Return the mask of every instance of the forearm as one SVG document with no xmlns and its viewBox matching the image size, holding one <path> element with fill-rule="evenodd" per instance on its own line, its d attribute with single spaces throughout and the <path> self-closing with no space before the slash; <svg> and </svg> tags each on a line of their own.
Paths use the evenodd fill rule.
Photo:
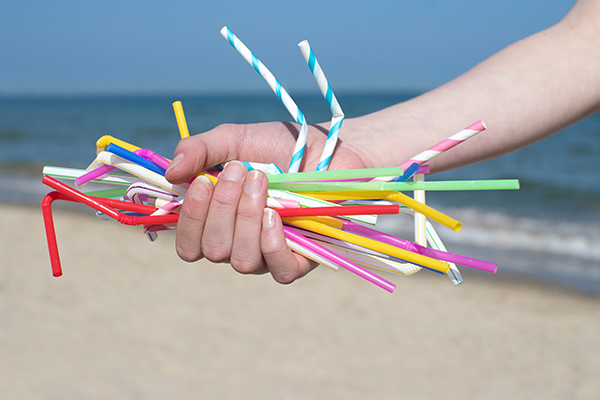
<svg viewBox="0 0 600 400">
<path fill-rule="evenodd" d="M 486 123 L 488 130 L 429 163 L 434 172 L 455 168 L 498 156 L 531 144 L 598 110 L 600 104 L 600 7 L 596 0 L 579 1 L 564 19 L 553 27 L 513 44 L 452 81 L 430 92 L 409 101 L 363 117 L 348 121 L 346 127 L 352 132 L 367 131 L 378 137 L 381 142 L 369 157 L 374 160 L 373 164 L 392 165 L 400 163 L 480 119 Z"/>
</svg>

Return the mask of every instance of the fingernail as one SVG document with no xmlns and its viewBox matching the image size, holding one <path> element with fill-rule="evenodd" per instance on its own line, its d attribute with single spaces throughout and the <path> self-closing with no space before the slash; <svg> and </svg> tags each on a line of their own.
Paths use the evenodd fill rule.
<svg viewBox="0 0 600 400">
<path fill-rule="evenodd" d="M 222 179 L 232 181 L 239 181 L 243 178 L 246 168 L 242 163 L 234 161 L 228 164 L 219 178 Z"/>
<path fill-rule="evenodd" d="M 273 227 L 275 222 L 275 211 L 269 208 L 265 208 L 263 214 L 262 228 L 263 230 L 267 230 Z"/>
<path fill-rule="evenodd" d="M 259 171 L 254 170 L 249 172 L 246 178 L 243 189 L 245 193 L 252 194 L 257 193 L 261 188 L 262 184 L 262 180 Z"/>
<path fill-rule="evenodd" d="M 166 174 L 179 164 L 183 159 L 184 158 L 184 154 L 182 153 L 180 153 L 172 160 L 165 174 Z"/>
<path fill-rule="evenodd" d="M 196 178 L 193 183 L 190 190 L 191 197 L 195 200 L 203 200 L 207 198 L 212 189 L 213 185 L 211 181 L 206 177 L 201 175 Z"/>
</svg>

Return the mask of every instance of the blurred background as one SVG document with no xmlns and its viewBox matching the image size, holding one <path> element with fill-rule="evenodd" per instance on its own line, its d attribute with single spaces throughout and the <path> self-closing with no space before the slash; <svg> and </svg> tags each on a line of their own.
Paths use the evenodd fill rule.
<svg viewBox="0 0 600 400">
<path fill-rule="evenodd" d="M 103 135 L 112 135 L 170 158 L 179 136 L 171 104 L 182 100 L 191 134 L 201 133 L 223 123 L 251 123 L 271 120 L 291 120 L 289 115 L 262 78 L 239 55 L 218 32 L 226 24 L 275 75 L 297 103 L 310 124 L 328 120 L 331 115 L 296 44 L 308 39 L 347 117 L 360 116 L 417 96 L 458 76 L 509 44 L 557 23 L 574 4 L 573 0 L 414 0 L 414 1 L 10 1 L 0 8 L 0 202 L 6 205 L 37 206 L 47 190 L 40 182 L 43 165 L 85 168 L 95 158 L 95 141 Z M 54 398 L 43 395 L 52 375 L 32 386 L 33 373 L 44 374 L 31 365 L 51 366 L 51 360 L 64 352 L 75 361 L 59 370 L 75 378 L 75 392 L 82 397 L 150 397 L 149 385 L 160 397 L 194 398 L 193 393 L 210 393 L 211 398 L 232 398 L 213 388 L 207 392 L 192 384 L 194 368 L 211 368 L 201 385 L 210 385 L 229 365 L 200 362 L 189 358 L 235 360 L 234 375 L 225 379 L 223 386 L 252 388 L 252 376 L 258 380 L 261 390 L 241 392 L 250 398 L 265 398 L 271 373 L 280 378 L 273 387 L 281 399 L 297 397 L 286 392 L 286 383 L 302 394 L 304 378 L 313 380 L 310 393 L 316 397 L 344 393 L 344 398 L 365 398 L 371 377 L 354 383 L 343 372 L 359 372 L 371 351 L 382 350 L 364 346 L 362 335 L 381 339 L 377 332 L 389 330 L 382 341 L 390 342 L 403 333 L 387 316 L 412 326 L 411 335 L 427 337 L 427 341 L 413 349 L 403 342 L 402 354 L 413 355 L 403 381 L 392 374 L 401 354 L 391 351 L 382 366 L 373 367 L 382 399 L 395 382 L 429 384 L 423 375 L 416 382 L 408 378 L 412 371 L 427 372 L 445 365 L 449 370 L 455 367 L 445 358 L 432 358 L 429 345 L 441 338 L 422 334 L 443 328 L 438 318 L 457 336 L 486 319 L 486 309 L 462 313 L 462 325 L 452 328 L 451 311 L 434 308 L 443 300 L 421 288 L 438 288 L 422 277 L 400 297 L 416 315 L 398 314 L 391 310 L 388 298 L 375 300 L 375 293 L 353 300 L 353 284 L 336 297 L 326 285 L 339 277 L 310 278 L 287 289 L 212 270 L 198 272 L 190 265 L 172 272 L 152 270 L 150 280 L 137 269 L 135 250 L 116 248 L 124 262 L 107 265 L 84 254 L 95 254 L 92 246 L 71 254 L 78 276 L 60 278 L 61 294 L 53 293 L 55 283 L 44 275 L 32 282 L 24 271 L 44 274 L 48 268 L 40 225 L 35 226 L 36 252 L 41 258 L 32 258 L 23 244 L 28 236 L 5 237 L 0 275 L 0 315 L 7 329 L 0 333 L 0 355 L 9 360 L 0 388 L 8 388 L 15 398 Z M 521 190 L 507 192 L 428 193 L 427 202 L 463 222 L 461 234 L 439 232 L 450 251 L 499 262 L 500 272 L 487 287 L 479 275 L 467 275 L 488 289 L 495 284 L 508 291 L 489 298 L 495 308 L 514 295 L 524 300 L 533 286 L 504 285 L 502 279 L 549 283 L 597 297 L 600 294 L 600 114 L 592 115 L 537 144 L 497 159 L 436 175 L 427 179 L 520 179 Z M 487 358 L 472 342 L 462 349 L 467 353 L 445 355 L 455 360 L 468 355 L 472 363 L 458 374 L 467 380 L 471 372 L 494 367 L 494 362 L 505 353 L 517 358 L 536 340 L 520 342 L 516 338 L 535 327 L 521 323 L 535 320 L 536 311 L 505 320 L 521 328 L 513 337 L 522 347 L 511 350 L 494 346 Z M 300 302 L 311 309 L 296 310 L 296 317 L 322 324 L 341 341 L 296 345 L 304 339 L 301 334 L 317 336 L 320 333 L 289 315 L 278 325 L 278 317 Z M 540 373 L 528 376 L 538 389 L 548 388 L 565 376 L 563 370 L 544 370 L 555 358 L 538 358 L 525 366 Z M 349 322 L 366 314 L 365 304 L 383 308 L 383 313 L 365 320 L 374 324 L 368 329 Z M 255 367 L 259 350 L 247 350 L 242 340 L 257 341 L 269 350 L 254 374 L 247 372 Z M 260 328 L 290 335 L 294 343 L 266 343 Z M 380 229 L 410 237 L 413 229 L 384 218 Z M 49 342 L 42 339 L 18 342 L 25 332 L 50 330 Z M 518 372 L 507 363 L 499 368 L 514 378 L 514 385 L 527 392 Z M 101 231 L 105 246 L 132 239 Z M 578 354 L 561 339 L 551 343 L 563 352 L 553 356 Z M 170 266 L 178 263 L 171 247 L 158 247 Z M 452 300 L 479 303 L 484 293 L 461 292 L 465 298 Z M 53 319 L 36 319 L 45 305 L 62 308 L 54 311 Z M 201 309 L 207 325 L 195 320 L 194 309 L 185 309 L 188 300 Z M 471 382 L 471 396 L 484 397 L 483 382 Z M 107 268 L 98 279 L 86 282 L 85 271 Z M 276 369 L 290 345 L 294 363 Z M 187 355 L 185 344 L 201 338 L 211 345 L 193 347 Z M 564 368 L 592 369 L 576 357 Z M 235 305 L 256 302 L 248 317 Z M 8 345 L 15 341 L 34 350 L 21 352 Z M 99 313 L 91 295 L 110 307 Z M 81 246 L 77 236 L 62 239 L 74 247 Z M 181 332 L 183 342 L 168 342 L 167 337 Z M 48 392 L 55 396 L 71 393 L 68 387 Z M 352 359 L 348 354 L 357 345 L 361 359 Z M 445 387 L 460 387 L 454 380 L 443 380 Z M 88 358 L 102 366 L 85 369 Z M 579 376 L 567 382 L 594 383 Z M 57 339 L 66 328 L 75 330 L 63 339 Z M 127 381 L 125 371 L 139 370 Z M 148 306 L 158 307 L 157 321 Z M 96 393 L 89 382 L 105 389 Z M 3 226 L 21 226 L 19 219 Z M 442 291 L 444 298 L 460 292 Z M 529 305 L 547 301 L 531 298 Z M 426 393 L 447 395 L 443 389 Z M 543 332 L 557 327 L 542 324 Z M 317 296 L 304 304 L 303 296 Z M 432 365 L 423 361 L 428 358 L 440 363 Z M 356 336 L 343 330 L 357 328 Z M 87 341 L 99 340 L 97 349 Z"/>
</svg>

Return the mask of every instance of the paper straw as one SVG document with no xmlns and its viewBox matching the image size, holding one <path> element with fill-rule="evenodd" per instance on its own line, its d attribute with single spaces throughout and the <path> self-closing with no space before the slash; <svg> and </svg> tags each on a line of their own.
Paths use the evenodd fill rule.
<svg viewBox="0 0 600 400">
<path fill-rule="evenodd" d="M 480 120 L 446 139 L 401 164 L 400 167 L 406 168 L 413 163 L 421 165 L 431 160 L 446 151 L 485 130 L 486 128 L 485 124 Z M 376 181 L 391 181 L 391 179 L 383 177 L 378 177 Z"/>
<path fill-rule="evenodd" d="M 396 285 L 372 273 L 332 252 L 285 226 L 284 227 L 284 232 L 287 237 L 296 242 L 308 248 L 334 263 L 345 268 L 359 276 L 393 294 Z"/>
<path fill-rule="evenodd" d="M 356 244 L 382 253 L 387 254 L 402 260 L 427 267 L 441 272 L 446 273 L 449 267 L 447 263 L 407 251 L 385 243 L 330 227 L 326 225 L 315 221 L 309 218 L 285 218 L 284 222 L 324 235 Z"/>
<path fill-rule="evenodd" d="M 298 44 L 299 47 L 317 83 L 320 90 L 329 106 L 332 113 L 332 118 L 328 134 L 324 148 L 316 170 L 321 171 L 327 170 L 332 156 L 335 149 L 339 134 L 344 118 L 344 114 L 310 46 L 306 39 Z"/>
<path fill-rule="evenodd" d="M 285 173 L 273 175 L 268 175 L 269 184 L 275 183 L 290 182 L 317 181 L 332 181 L 348 179 L 363 179 L 382 176 L 395 176 L 403 174 L 403 170 L 398 167 L 388 167 L 384 168 L 369 168 L 359 169 L 337 170 L 293 173 Z M 345 184 L 343 181 L 341 185 Z"/>
<path fill-rule="evenodd" d="M 173 107 L 181 138 L 182 139 L 189 137 L 189 132 L 182 105 L 181 101 L 175 101 L 172 105 Z"/>
<path fill-rule="evenodd" d="M 297 123 L 301 124 L 301 127 L 288 170 L 291 173 L 298 172 L 305 149 L 308 127 L 304 116 L 296 104 L 270 71 L 266 67 L 233 33 L 226 25 L 221 29 L 220 33 L 242 56 L 265 80 L 278 97 L 291 115 Z"/>
</svg>

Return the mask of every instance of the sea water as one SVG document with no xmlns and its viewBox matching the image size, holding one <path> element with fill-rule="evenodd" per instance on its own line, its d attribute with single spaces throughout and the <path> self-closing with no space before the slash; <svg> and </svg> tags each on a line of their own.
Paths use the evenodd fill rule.
<svg viewBox="0 0 600 400">
<path fill-rule="evenodd" d="M 427 192 L 428 203 L 463 222 L 463 231 L 456 233 L 441 227 L 437 230 L 451 251 L 462 248 L 466 251 L 477 252 L 491 261 L 498 262 L 501 270 L 538 276 L 600 294 L 600 113 L 591 116 L 529 147 L 489 161 L 430 176 L 429 180 L 473 179 L 520 179 L 520 191 L 458 192 Z M 182 100 L 191 134 L 200 133 L 224 123 L 248 123 L 279 120 L 289 121 L 291 117 L 273 94 L 261 95 L 135 96 L 39 97 L 0 98 L 0 202 L 24 203 L 29 204 L 38 203 L 48 190 L 40 184 L 41 170 L 44 165 L 84 168 L 95 158 L 95 140 L 104 135 L 111 135 L 169 157 L 174 153 L 179 136 L 171 104 L 176 100 Z M 347 117 L 357 117 L 409 99 L 419 93 L 337 93 L 338 99 Z M 331 115 L 325 101 L 317 95 L 298 95 L 294 98 L 310 123 L 329 120 Z M 383 218 L 381 229 L 411 237 L 411 222 Z M 476 121 L 464 121 L 466 126 Z"/>
</svg>

